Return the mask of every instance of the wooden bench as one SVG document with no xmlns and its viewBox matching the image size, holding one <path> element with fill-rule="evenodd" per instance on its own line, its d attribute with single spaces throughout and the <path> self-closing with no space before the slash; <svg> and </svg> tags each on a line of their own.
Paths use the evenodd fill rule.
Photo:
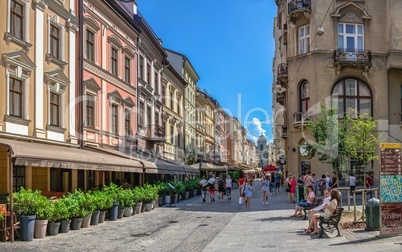
<svg viewBox="0 0 402 252">
<path fill-rule="evenodd" d="M 329 226 L 332 226 L 336 228 L 338 233 L 337 237 L 341 235 L 338 227 L 344 208 L 339 208 L 341 209 L 337 209 L 335 214 L 326 219 L 322 216 L 319 217 L 320 223 L 320 234 L 318 238 L 322 238 L 324 232 L 324 228 L 323 225 L 326 224 Z"/>
<path fill-rule="evenodd" d="M 51 199 L 58 199 L 62 197 L 67 193 L 65 192 L 58 192 L 46 191 L 42 191 L 41 193 L 42 195 L 47 197 Z"/>
<path fill-rule="evenodd" d="M 306 220 L 307 219 L 308 211 L 309 210 L 314 208 L 320 205 L 322 200 L 323 199 L 314 198 L 314 199 L 312 203 L 309 207 L 305 207 L 303 208 L 304 214 L 304 219 L 302 220 Z"/>
</svg>

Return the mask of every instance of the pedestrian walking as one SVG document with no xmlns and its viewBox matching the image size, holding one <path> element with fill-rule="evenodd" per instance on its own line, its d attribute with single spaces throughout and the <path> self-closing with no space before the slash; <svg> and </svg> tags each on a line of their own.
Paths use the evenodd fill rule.
<svg viewBox="0 0 402 252">
<path fill-rule="evenodd" d="M 278 173 L 276 171 L 274 176 L 275 182 L 275 193 L 279 193 L 280 185 L 280 177 Z"/>
<path fill-rule="evenodd" d="M 270 185 L 270 189 L 271 195 L 275 192 L 275 176 L 273 171 L 270 176 L 270 183 L 271 181 Z"/>
<path fill-rule="evenodd" d="M 296 182 L 295 177 L 294 175 L 290 175 L 289 186 L 290 187 L 291 201 L 290 203 L 295 203 L 296 186 Z"/>
<path fill-rule="evenodd" d="M 203 201 L 204 204 L 206 201 L 206 195 L 208 191 L 208 185 L 209 185 L 207 180 L 206 180 L 204 176 L 201 181 L 200 179 L 199 185 L 200 183 L 201 187 L 201 193 Z"/>
<path fill-rule="evenodd" d="M 265 176 L 262 181 L 261 187 L 262 193 L 262 204 L 268 204 L 268 197 L 269 193 L 270 181 L 267 176 Z"/>
<path fill-rule="evenodd" d="M 209 187 L 209 191 L 211 202 L 215 202 L 214 195 L 215 189 L 214 185 L 216 181 L 215 176 L 213 173 L 208 181 Z"/>
<path fill-rule="evenodd" d="M 250 208 L 250 200 L 252 196 L 253 192 L 252 180 L 249 177 L 245 183 L 244 188 L 245 202 L 246 208 Z"/>
<path fill-rule="evenodd" d="M 218 199 L 222 199 L 224 198 L 225 186 L 225 180 L 224 180 L 222 175 L 220 175 L 218 181 Z"/>
<path fill-rule="evenodd" d="M 228 176 L 227 174 L 226 179 L 225 186 L 227 199 L 230 200 L 231 200 L 231 194 L 232 184 L 232 180 L 229 174 Z"/>
<path fill-rule="evenodd" d="M 351 173 L 349 177 L 349 183 L 351 194 L 350 198 L 353 198 L 353 194 L 352 194 L 356 187 L 356 178 L 355 178 L 353 173 Z"/>
</svg>

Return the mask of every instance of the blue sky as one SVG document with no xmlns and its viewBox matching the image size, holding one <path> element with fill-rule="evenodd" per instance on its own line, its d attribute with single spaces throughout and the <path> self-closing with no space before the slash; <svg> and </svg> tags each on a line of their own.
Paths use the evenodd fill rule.
<svg viewBox="0 0 402 252">
<path fill-rule="evenodd" d="M 273 0 L 158 0 L 137 0 L 138 9 L 158 36 L 163 40 L 163 46 L 186 55 L 189 59 L 200 77 L 198 85 L 201 89 L 206 91 L 219 102 L 222 107 L 227 109 L 241 121 L 242 125 L 249 130 L 249 139 L 255 140 L 262 132 L 272 141 L 271 117 L 272 97 L 272 63 L 274 51 L 273 26 L 273 19 L 275 15 L 276 6 Z"/>
</svg>

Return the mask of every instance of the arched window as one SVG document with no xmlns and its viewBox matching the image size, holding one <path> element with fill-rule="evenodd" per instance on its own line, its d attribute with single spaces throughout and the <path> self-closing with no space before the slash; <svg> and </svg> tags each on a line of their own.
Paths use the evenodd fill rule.
<svg viewBox="0 0 402 252">
<path fill-rule="evenodd" d="M 304 113 L 308 111 L 309 107 L 310 93 L 309 86 L 309 82 L 307 81 L 305 81 L 301 83 L 299 93 L 300 109 L 299 113 L 300 112 Z"/>
<path fill-rule="evenodd" d="M 332 98 L 338 99 L 334 101 L 337 105 L 338 113 L 341 119 L 345 113 L 348 113 L 350 117 L 355 118 L 360 114 L 366 117 L 372 116 L 372 97 L 371 92 L 367 85 L 361 81 L 356 79 L 344 79 L 336 84 L 331 92 Z"/>
</svg>

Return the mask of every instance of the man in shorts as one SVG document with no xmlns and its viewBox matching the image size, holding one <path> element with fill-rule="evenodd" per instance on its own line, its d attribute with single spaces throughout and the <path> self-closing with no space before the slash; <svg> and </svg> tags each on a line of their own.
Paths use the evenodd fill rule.
<svg viewBox="0 0 402 252">
<path fill-rule="evenodd" d="M 204 176 L 203 178 L 199 183 L 201 186 L 201 193 L 203 201 L 204 204 L 206 201 L 206 195 L 208 191 L 208 182 L 205 178 Z"/>
<path fill-rule="evenodd" d="M 211 202 L 215 202 L 214 195 L 215 189 L 214 185 L 216 181 L 215 176 L 213 173 L 208 181 L 209 186 L 209 190 Z"/>
</svg>

